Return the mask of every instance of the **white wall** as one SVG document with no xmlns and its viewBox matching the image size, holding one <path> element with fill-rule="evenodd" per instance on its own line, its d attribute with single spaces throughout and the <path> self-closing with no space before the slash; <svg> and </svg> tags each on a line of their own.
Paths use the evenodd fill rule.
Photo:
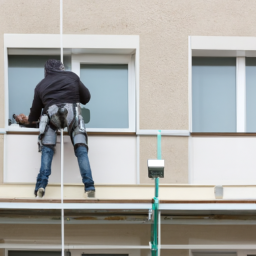
<svg viewBox="0 0 256 256">
<path fill-rule="evenodd" d="M 89 136 L 89 156 L 93 177 L 96 184 L 136 184 L 136 137 L 128 136 Z M 41 155 L 38 151 L 37 146 L 37 135 L 9 135 L 5 135 L 5 161 L 4 182 L 35 183 L 35 180 L 40 168 L 40 161 Z M 64 136 L 64 183 L 82 183 L 81 178 L 76 157 L 74 155 L 74 151 L 69 136 Z M 52 174 L 49 180 L 49 184 L 54 183 L 60 183 L 60 143 L 57 143 L 56 149 L 56 153 L 54 156 L 52 166 Z"/>
<path fill-rule="evenodd" d="M 211 184 L 213 185 L 218 184 L 256 184 L 256 137 L 252 136 L 245 137 L 245 136 L 234 137 L 222 136 L 217 137 L 192 137 L 190 146 L 191 162 L 191 184 Z"/>
</svg>

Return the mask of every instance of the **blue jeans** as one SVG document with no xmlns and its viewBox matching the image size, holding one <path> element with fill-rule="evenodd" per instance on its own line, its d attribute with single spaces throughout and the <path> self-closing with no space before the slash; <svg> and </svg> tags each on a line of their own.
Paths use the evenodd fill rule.
<svg viewBox="0 0 256 256">
<path fill-rule="evenodd" d="M 89 162 L 87 148 L 83 146 L 80 146 L 75 149 L 75 154 L 78 160 L 79 167 L 82 180 L 85 186 L 85 191 L 94 190 L 95 190 L 94 183 L 91 172 L 90 164 Z M 54 149 L 50 147 L 44 146 L 42 148 L 41 162 L 41 166 L 40 171 L 37 177 L 37 183 L 36 181 L 35 191 L 38 191 L 39 188 L 44 188 L 46 187 L 48 183 L 48 179 L 51 173 L 51 167 L 54 151 Z"/>
</svg>

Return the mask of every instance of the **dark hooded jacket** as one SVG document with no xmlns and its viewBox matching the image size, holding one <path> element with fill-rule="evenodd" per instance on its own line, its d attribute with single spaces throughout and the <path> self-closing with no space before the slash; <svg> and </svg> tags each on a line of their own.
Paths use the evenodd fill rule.
<svg viewBox="0 0 256 256">
<path fill-rule="evenodd" d="M 43 108 L 43 114 L 45 114 L 47 110 L 50 106 L 54 104 L 69 103 L 79 103 L 85 104 L 89 102 L 91 96 L 89 91 L 81 81 L 79 77 L 74 73 L 69 71 L 65 71 L 63 65 L 60 61 L 54 60 L 48 60 L 45 65 L 45 77 L 36 87 L 34 93 L 34 97 L 28 120 L 30 122 L 37 121 L 39 118 Z"/>
</svg>

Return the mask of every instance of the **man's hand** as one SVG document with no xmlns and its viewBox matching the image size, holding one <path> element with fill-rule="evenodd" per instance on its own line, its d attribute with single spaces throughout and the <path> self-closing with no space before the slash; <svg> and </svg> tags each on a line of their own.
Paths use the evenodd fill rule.
<svg viewBox="0 0 256 256">
<path fill-rule="evenodd" d="M 15 119 L 17 123 L 25 125 L 30 123 L 28 121 L 28 116 L 27 116 L 23 114 L 16 115 L 14 114 L 13 116 Z"/>
</svg>

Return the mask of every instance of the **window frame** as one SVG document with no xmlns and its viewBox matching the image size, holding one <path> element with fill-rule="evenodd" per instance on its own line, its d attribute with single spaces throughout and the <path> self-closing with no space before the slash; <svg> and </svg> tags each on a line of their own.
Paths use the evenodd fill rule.
<svg viewBox="0 0 256 256">
<path fill-rule="evenodd" d="M 120 63 L 128 64 L 128 92 L 129 98 L 128 102 L 129 120 L 129 129 L 103 129 L 91 128 L 86 131 L 100 133 L 98 132 L 115 133 L 134 133 L 138 128 L 138 116 L 139 73 L 139 36 L 135 35 L 63 35 L 63 40 L 64 56 L 66 52 L 71 53 L 71 56 L 88 55 L 92 55 L 96 58 L 101 58 L 107 60 L 109 64 L 111 62 L 110 58 L 119 59 Z M 5 119 L 3 131 L 4 133 L 13 132 L 25 133 L 38 132 L 39 129 L 33 128 L 12 127 L 8 126 L 9 106 L 8 73 L 8 53 L 14 54 L 27 55 L 25 54 L 35 55 L 52 54 L 57 52 L 60 53 L 60 35 L 56 34 L 4 34 L 4 49 L 5 101 Z M 129 61 L 120 58 L 125 55 L 129 56 Z M 76 70 L 72 66 L 72 71 Z"/>
<path fill-rule="evenodd" d="M 87 132 L 118 132 L 116 133 L 123 132 L 135 132 L 135 70 L 134 55 L 115 55 L 81 54 L 77 55 L 73 54 L 71 57 L 71 61 L 72 71 L 80 77 L 80 65 L 83 64 L 128 64 L 128 118 L 129 128 L 87 128 Z"/>
</svg>

